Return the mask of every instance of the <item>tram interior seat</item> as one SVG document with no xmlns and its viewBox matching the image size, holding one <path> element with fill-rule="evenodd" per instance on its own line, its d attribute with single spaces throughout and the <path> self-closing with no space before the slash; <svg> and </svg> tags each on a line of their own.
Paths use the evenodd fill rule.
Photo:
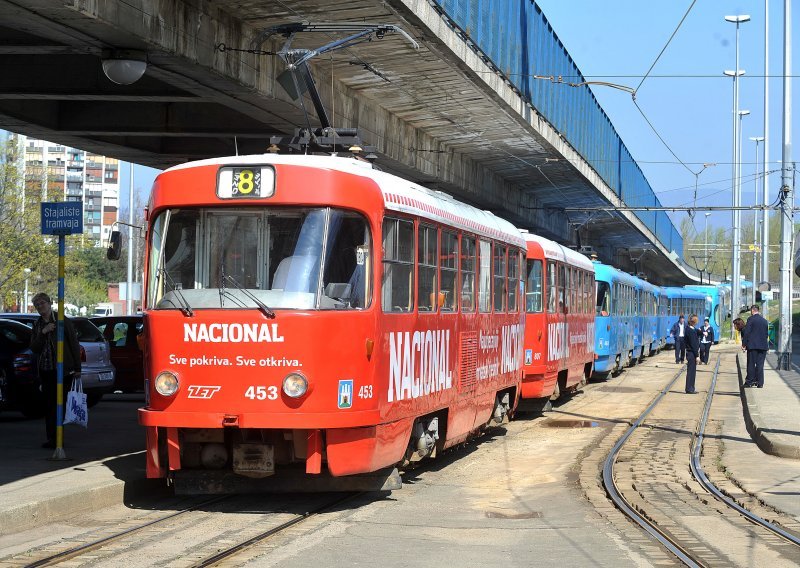
<svg viewBox="0 0 800 568">
<path fill-rule="evenodd" d="M 309 255 L 288 256 L 280 261 L 274 274 L 271 289 L 276 290 L 286 290 L 288 285 L 290 290 L 295 291 L 307 291 L 311 274 L 317 263 L 317 257 Z"/>
</svg>

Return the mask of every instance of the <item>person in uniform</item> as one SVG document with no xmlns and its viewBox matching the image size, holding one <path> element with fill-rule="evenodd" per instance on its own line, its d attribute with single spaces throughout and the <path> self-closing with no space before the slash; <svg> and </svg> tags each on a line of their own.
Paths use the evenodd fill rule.
<svg viewBox="0 0 800 568">
<path fill-rule="evenodd" d="M 746 323 L 743 332 L 743 338 L 746 338 L 746 343 L 743 342 L 743 348 L 746 348 L 748 354 L 747 375 L 744 386 L 746 388 L 753 388 L 751 387 L 763 388 L 764 382 L 764 371 L 763 367 L 768 347 L 768 322 L 760 313 L 759 306 L 754 304 L 751 308 L 751 314 Z"/>
<path fill-rule="evenodd" d="M 681 314 L 678 321 L 672 326 L 670 333 L 674 338 L 675 356 L 676 363 L 683 363 L 685 355 L 686 326 L 683 313 Z"/>
<path fill-rule="evenodd" d="M 695 327 L 699 318 L 693 314 L 689 318 L 689 322 L 686 336 L 686 352 L 687 368 L 685 390 L 686 394 L 696 394 L 695 386 L 696 366 L 700 356 L 700 345 L 698 332 Z"/>
<path fill-rule="evenodd" d="M 710 324 L 709 318 L 705 318 L 703 326 L 698 330 L 700 337 L 700 358 L 702 364 L 708 365 L 710 349 L 714 341 L 714 331 Z"/>
</svg>

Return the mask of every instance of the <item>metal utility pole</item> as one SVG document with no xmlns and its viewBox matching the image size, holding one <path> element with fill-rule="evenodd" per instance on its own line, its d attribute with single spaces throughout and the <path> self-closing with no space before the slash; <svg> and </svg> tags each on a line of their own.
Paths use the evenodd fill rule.
<svg viewBox="0 0 800 568">
<path fill-rule="evenodd" d="M 780 190 L 781 210 L 780 289 L 780 332 L 778 342 L 778 368 L 787 370 L 791 368 L 792 334 L 792 283 L 793 221 L 793 207 L 794 201 L 791 174 L 791 76 L 792 72 L 791 55 L 791 0 L 784 0 L 784 54 L 783 77 L 783 139 L 782 162 L 782 181 Z"/>
<path fill-rule="evenodd" d="M 764 122 L 763 129 L 764 143 L 763 150 L 764 154 L 762 183 L 763 197 L 763 204 L 767 206 L 770 202 L 769 197 L 768 170 L 769 154 L 769 0 L 765 0 L 764 49 Z M 761 268 L 761 280 L 769 282 L 769 219 L 768 212 L 765 208 L 762 214 L 761 241 L 762 245 Z M 768 313 L 768 303 L 764 301 L 764 315 Z"/>
<path fill-rule="evenodd" d="M 757 257 L 759 249 L 759 233 L 758 229 L 759 219 L 759 215 L 757 211 L 754 214 L 754 228 L 753 251 L 753 262 L 752 269 L 753 291 L 751 305 L 756 303 L 756 290 L 758 289 L 757 268 Z M 754 186 L 754 207 L 759 205 L 758 167 L 759 155 L 759 143 L 764 141 L 764 137 L 749 137 L 750 140 L 756 142 Z M 764 246 L 762 242 L 761 250 L 763 256 Z"/>
<path fill-rule="evenodd" d="M 736 25 L 735 52 L 735 69 L 731 72 L 725 70 L 725 74 L 733 77 L 733 107 L 732 114 L 733 126 L 732 130 L 733 142 L 732 174 L 733 184 L 733 226 L 732 243 L 733 247 L 731 289 L 731 304 L 734 317 L 738 314 L 741 307 L 740 288 L 740 213 L 737 208 L 739 207 L 738 176 L 738 126 L 739 86 L 738 78 L 745 73 L 739 67 L 739 29 L 741 24 L 750 20 L 750 15 L 736 15 L 734 16 L 725 16 L 725 20 Z M 735 338 L 735 330 L 732 326 L 731 337 Z"/>
<path fill-rule="evenodd" d="M 134 201 L 133 197 L 134 191 L 134 164 L 130 163 L 129 205 L 128 247 L 126 297 L 126 311 L 127 315 L 133 315 L 133 257 L 134 237 L 133 230 L 134 218 L 133 213 Z"/>
</svg>

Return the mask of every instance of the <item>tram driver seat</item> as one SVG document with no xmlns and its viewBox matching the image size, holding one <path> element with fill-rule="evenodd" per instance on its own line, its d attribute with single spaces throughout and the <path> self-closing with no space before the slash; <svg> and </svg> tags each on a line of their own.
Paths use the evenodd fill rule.
<svg viewBox="0 0 800 568">
<path fill-rule="evenodd" d="M 294 292 L 309 292 L 310 283 L 317 261 L 317 256 L 303 255 L 288 256 L 280 261 L 273 277 L 271 290 L 284 290 Z M 316 282 L 312 283 L 315 287 Z"/>
</svg>

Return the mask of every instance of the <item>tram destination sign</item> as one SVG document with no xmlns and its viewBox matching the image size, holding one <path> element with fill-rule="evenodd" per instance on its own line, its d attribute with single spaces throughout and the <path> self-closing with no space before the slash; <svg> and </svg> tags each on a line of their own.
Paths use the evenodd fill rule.
<svg viewBox="0 0 800 568">
<path fill-rule="evenodd" d="M 59 235 L 78 234 L 83 233 L 83 208 L 81 202 L 41 202 L 41 234 Z"/>
</svg>

